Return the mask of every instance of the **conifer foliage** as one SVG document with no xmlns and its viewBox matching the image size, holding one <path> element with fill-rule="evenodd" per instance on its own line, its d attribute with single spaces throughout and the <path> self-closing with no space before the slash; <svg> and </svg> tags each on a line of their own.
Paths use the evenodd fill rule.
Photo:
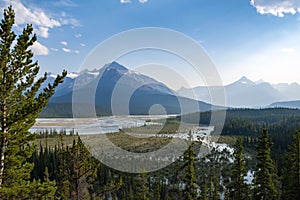
<svg viewBox="0 0 300 200">
<path fill-rule="evenodd" d="M 300 199 L 300 131 L 297 131 L 294 137 L 293 143 L 289 146 L 289 151 L 286 156 L 286 158 L 283 176 L 282 190 L 282 194 L 281 199 L 288 200 Z"/>
<path fill-rule="evenodd" d="M 61 149 L 59 157 L 60 166 L 59 167 L 60 175 L 58 178 L 58 188 L 57 194 L 59 199 L 66 195 L 65 199 L 69 199 L 69 196 L 73 199 L 89 199 L 89 190 L 91 190 L 92 184 L 96 175 L 97 164 L 94 158 L 90 154 L 84 145 L 79 136 L 77 141 L 74 140 L 71 148 Z M 69 195 L 67 193 L 68 190 Z"/>
<path fill-rule="evenodd" d="M 191 200 L 196 199 L 198 195 L 197 190 L 198 187 L 196 183 L 195 164 L 196 154 L 193 148 L 194 148 L 194 142 L 191 142 L 188 148 L 184 153 L 184 162 L 185 162 L 183 167 L 185 170 L 184 182 L 185 186 L 184 185 L 185 188 L 183 192 L 184 199 Z"/>
<path fill-rule="evenodd" d="M 39 66 L 37 62 L 33 61 L 33 53 L 31 49 L 32 45 L 36 42 L 37 38 L 33 31 L 32 25 L 27 25 L 18 37 L 13 30 L 13 26 L 15 21 L 15 14 L 11 6 L 4 10 L 4 17 L 0 23 L 0 191 L 1 199 L 15 198 L 24 199 L 34 191 L 38 194 L 39 188 L 47 191 L 47 187 L 38 181 L 30 182 L 30 172 L 34 166 L 26 160 L 31 156 L 33 149 L 28 146 L 28 142 L 35 138 L 28 132 L 29 128 L 33 126 L 38 115 L 47 104 L 50 97 L 54 94 L 54 90 L 63 80 L 66 75 L 66 71 L 57 77 L 53 84 L 49 84 L 43 91 L 39 93 L 41 85 L 47 78 L 47 74 L 40 78 L 37 78 L 39 70 Z"/>
<path fill-rule="evenodd" d="M 245 177 L 247 174 L 246 166 L 244 156 L 244 151 L 242 141 L 240 138 L 236 141 L 234 152 L 234 162 L 232 168 L 230 188 L 229 192 L 231 199 L 236 200 L 245 200 L 249 199 L 249 188 L 247 184 L 245 182 Z"/>
<path fill-rule="evenodd" d="M 278 178 L 276 172 L 276 168 L 273 161 L 270 156 L 270 148 L 272 144 L 267 130 L 265 128 L 259 138 L 257 149 L 257 161 L 256 170 L 254 174 L 254 180 L 253 199 L 256 200 L 274 200 L 278 199 Z"/>
</svg>

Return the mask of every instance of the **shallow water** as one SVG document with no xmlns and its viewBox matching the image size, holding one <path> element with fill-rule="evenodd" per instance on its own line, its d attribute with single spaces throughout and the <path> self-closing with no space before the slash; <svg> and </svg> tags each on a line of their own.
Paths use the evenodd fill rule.
<svg viewBox="0 0 300 200">
<path fill-rule="evenodd" d="M 126 128 L 137 127 L 145 125 L 153 124 L 153 122 L 145 122 L 150 119 L 152 120 L 161 119 L 171 117 L 166 115 L 156 115 L 152 116 L 115 116 L 95 118 L 76 118 L 78 119 L 70 118 L 38 118 L 34 126 L 29 130 L 32 132 L 39 132 L 47 130 L 58 130 L 56 131 L 64 130 L 68 133 L 73 130 L 81 134 L 91 134 L 108 133 L 117 132 L 121 129 Z"/>
</svg>

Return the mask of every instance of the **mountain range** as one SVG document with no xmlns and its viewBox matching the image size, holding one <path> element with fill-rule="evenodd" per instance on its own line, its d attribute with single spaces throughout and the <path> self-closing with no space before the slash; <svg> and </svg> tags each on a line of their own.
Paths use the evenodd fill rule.
<svg viewBox="0 0 300 200">
<path fill-rule="evenodd" d="M 224 86 L 212 86 L 208 87 L 204 86 L 200 86 L 192 88 L 181 88 L 176 92 L 180 95 L 188 98 L 192 98 L 206 102 L 210 103 L 211 99 L 209 90 L 219 91 L 217 90 L 225 90 L 226 98 L 226 106 L 231 107 L 263 108 L 264 107 L 287 107 L 296 108 L 300 107 L 300 101 L 298 102 L 300 99 L 300 85 L 296 83 L 288 84 L 287 83 L 273 84 L 261 80 L 255 82 L 251 80 L 244 76 L 240 79 L 230 84 Z"/>
<path fill-rule="evenodd" d="M 185 88 L 183 87 L 176 91 L 169 88 L 164 84 L 152 78 L 128 69 L 115 61 L 104 66 L 100 69 L 91 70 L 87 70 L 77 73 L 70 73 L 65 77 L 65 81 L 57 87 L 54 95 L 50 100 L 48 105 L 41 113 L 40 117 L 69 117 L 73 116 L 72 109 L 72 99 L 74 92 L 74 88 L 76 88 L 75 93 L 83 97 L 82 99 L 76 99 L 76 104 L 83 110 L 87 109 L 87 102 L 85 102 L 84 97 L 91 96 L 90 91 L 95 90 L 94 98 L 96 115 L 110 115 L 113 113 L 112 104 L 113 95 L 116 85 L 119 90 L 117 103 L 113 105 L 114 107 L 114 114 L 149 114 L 149 110 L 153 114 L 170 114 L 189 113 L 197 111 L 208 111 L 214 109 L 222 109 L 230 107 L 256 108 L 275 107 L 300 108 L 300 85 L 296 83 L 288 84 L 287 83 L 273 84 L 261 80 L 255 82 L 245 77 L 225 86 L 200 86 L 192 88 Z M 226 98 L 226 105 L 211 105 L 210 91 L 218 92 L 220 90 L 225 90 Z M 42 88 L 53 82 L 56 76 L 55 74 L 49 73 L 47 80 L 43 83 Z M 129 100 L 125 98 L 127 91 L 134 91 L 131 95 Z M 161 105 L 163 109 L 160 107 L 155 105 Z"/>
<path fill-rule="evenodd" d="M 84 97 L 91 96 L 91 91 L 95 90 L 95 96 L 94 100 L 96 113 L 98 115 L 106 115 L 117 114 L 121 115 L 132 114 L 149 114 L 149 110 L 153 114 L 170 114 L 189 113 L 197 111 L 207 111 L 213 109 L 219 109 L 223 107 L 215 107 L 207 103 L 185 97 L 178 96 L 176 92 L 170 89 L 164 84 L 156 80 L 132 70 L 130 70 L 116 62 L 112 62 L 97 70 L 86 70 L 79 73 L 72 73 L 68 74 L 63 83 L 57 87 L 54 95 L 50 100 L 48 106 L 42 112 L 40 117 L 63 117 L 72 116 L 72 100 L 73 94 L 80 96 L 74 101 L 83 111 L 89 107 Z M 112 104 L 113 92 L 117 86 L 119 92 L 117 98 L 117 103 L 113 105 L 115 110 L 112 110 Z M 49 77 L 44 83 L 43 87 L 52 82 L 53 82 L 56 76 L 50 73 Z M 126 91 L 134 91 L 131 95 L 129 99 L 126 99 Z M 127 108 L 129 109 L 129 113 L 127 112 Z"/>
<path fill-rule="evenodd" d="M 294 101 L 289 101 L 277 102 L 273 103 L 269 106 L 267 107 L 274 107 L 289 108 L 295 108 L 300 109 L 300 100 L 296 100 Z"/>
</svg>

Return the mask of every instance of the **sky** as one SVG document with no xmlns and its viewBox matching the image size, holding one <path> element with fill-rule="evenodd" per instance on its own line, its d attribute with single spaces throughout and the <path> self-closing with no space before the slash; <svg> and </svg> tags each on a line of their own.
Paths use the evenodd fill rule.
<svg viewBox="0 0 300 200">
<path fill-rule="evenodd" d="M 245 76 L 254 81 L 261 79 L 273 83 L 284 83 L 300 82 L 300 0 L 187 0 L 90 0 L 86 1 L 78 0 L 0 0 L 0 6 L 1 10 L 12 4 L 16 14 L 16 24 L 15 29 L 18 34 L 27 23 L 33 24 L 38 40 L 32 48 L 39 63 L 42 72 L 49 72 L 58 73 L 66 68 L 70 72 L 76 72 L 82 69 L 82 64 L 94 48 L 115 34 L 137 28 L 150 27 L 157 27 L 170 29 L 181 33 L 192 39 L 202 46 L 214 63 L 225 85 Z M 121 58 L 120 62 L 129 68 L 136 64 L 133 56 L 126 58 Z M 138 53 L 136 57 L 142 63 L 143 57 Z M 193 81 L 191 85 L 197 85 L 199 81 Z"/>
</svg>

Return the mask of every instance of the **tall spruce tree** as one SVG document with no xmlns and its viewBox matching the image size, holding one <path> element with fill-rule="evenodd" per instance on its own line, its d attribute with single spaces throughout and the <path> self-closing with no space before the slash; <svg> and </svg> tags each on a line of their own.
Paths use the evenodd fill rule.
<svg viewBox="0 0 300 200">
<path fill-rule="evenodd" d="M 286 156 L 285 166 L 283 172 L 283 173 L 282 194 L 281 199 L 285 200 L 289 200 L 300 199 L 300 130 L 298 130 L 295 135 L 294 138 L 293 142 L 289 147 L 289 151 Z"/>
<path fill-rule="evenodd" d="M 230 198 L 233 200 L 248 200 L 249 198 L 249 187 L 245 182 L 245 177 L 247 174 L 246 166 L 244 157 L 244 153 L 243 144 L 241 138 L 239 138 L 236 142 L 234 152 L 234 162 L 232 167 L 231 178 L 231 182 L 229 188 Z"/>
<path fill-rule="evenodd" d="M 4 10 L 4 17 L 0 24 L 0 194 L 2 199 L 9 198 L 15 198 L 24 199 L 31 195 L 30 192 L 39 190 L 35 187 L 45 187 L 40 183 L 35 182 L 30 182 L 30 172 L 34 166 L 26 160 L 31 156 L 33 148 L 28 146 L 28 142 L 35 137 L 28 131 L 30 127 L 34 125 L 35 121 L 42 109 L 47 105 L 48 101 L 53 94 L 55 89 L 63 80 L 66 74 L 65 70 L 60 77 L 58 75 L 53 84 L 49 84 L 41 93 L 38 93 L 42 83 L 47 79 L 47 73 L 42 77 L 37 79 L 37 75 L 39 71 L 38 63 L 33 61 L 33 52 L 29 49 L 36 41 L 36 35 L 33 34 L 33 29 L 32 25 L 27 25 L 23 30 L 21 34 L 17 37 L 13 30 L 13 26 L 15 21 L 15 14 L 11 6 Z"/>
<path fill-rule="evenodd" d="M 184 199 L 188 200 L 192 200 L 197 199 L 198 194 L 197 191 L 198 187 L 196 183 L 195 166 L 195 161 L 196 155 L 194 149 L 194 142 L 190 142 L 190 144 L 188 148 L 184 153 L 184 162 L 183 168 L 185 169 L 184 180 L 184 184 L 185 184 L 183 193 Z"/>
<path fill-rule="evenodd" d="M 273 161 L 270 156 L 270 148 L 272 143 L 267 130 L 265 129 L 264 129 L 258 140 L 257 153 L 257 163 L 254 175 L 254 179 L 253 198 L 255 200 L 274 200 L 278 199 L 278 178 L 276 172 L 276 168 Z"/>
<path fill-rule="evenodd" d="M 220 198 L 220 185 L 221 187 L 220 182 L 220 167 L 218 166 L 214 168 L 213 171 L 213 189 L 212 200 L 219 200 Z"/>
<path fill-rule="evenodd" d="M 201 191 L 200 198 L 198 199 L 203 200 L 208 200 L 208 196 L 207 191 L 208 187 L 207 189 L 207 182 L 209 182 L 205 179 L 201 185 Z"/>
<path fill-rule="evenodd" d="M 63 199 L 88 199 L 90 194 L 89 195 L 89 190 L 92 186 L 92 182 L 93 183 L 96 176 L 96 171 L 98 164 L 95 159 L 91 157 L 90 153 L 83 144 L 83 143 L 79 136 L 77 141 L 74 140 L 71 148 L 61 149 L 59 170 L 60 172 L 60 179 L 58 182 L 58 186 L 57 195 L 60 199 L 63 195 Z M 70 194 L 65 194 L 68 192 Z"/>
<path fill-rule="evenodd" d="M 134 186 L 136 191 L 135 192 L 135 200 L 149 200 L 151 199 L 151 195 L 149 191 L 149 176 L 146 172 L 142 172 L 142 173 L 137 174 L 134 182 Z"/>
</svg>

